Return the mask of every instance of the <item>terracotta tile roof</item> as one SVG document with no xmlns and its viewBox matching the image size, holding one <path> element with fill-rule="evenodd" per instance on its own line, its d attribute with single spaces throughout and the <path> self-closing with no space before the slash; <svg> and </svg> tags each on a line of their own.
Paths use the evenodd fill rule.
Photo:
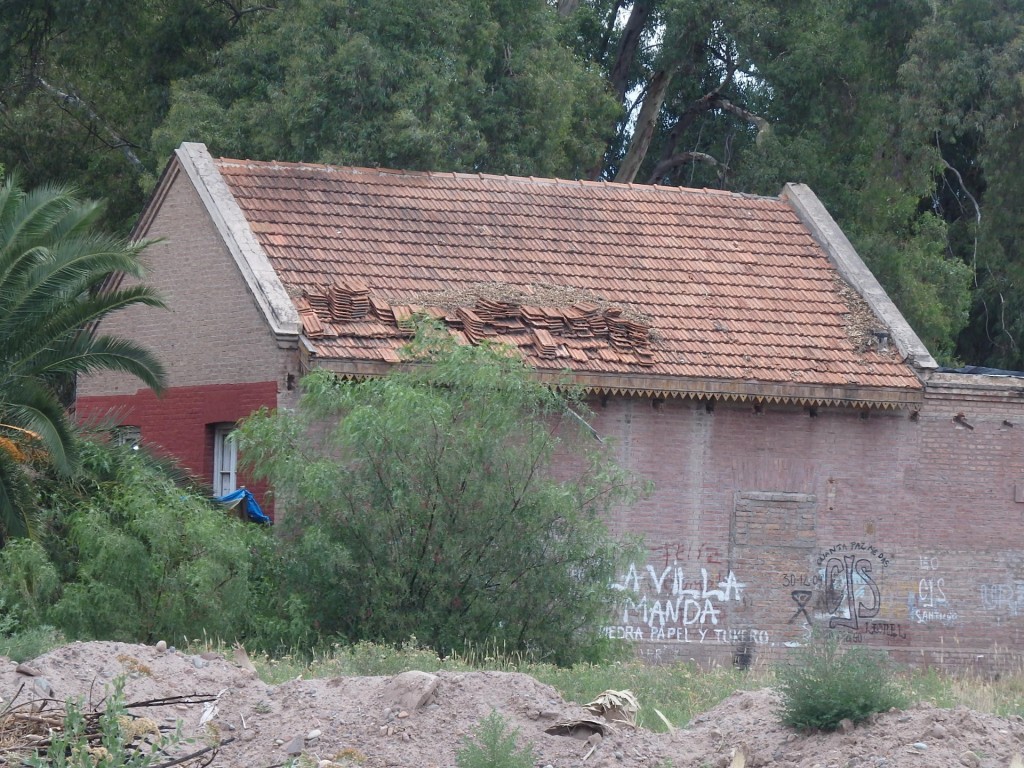
<svg viewBox="0 0 1024 768">
<path fill-rule="evenodd" d="M 512 343 L 537 369 L 628 376 L 690 377 L 801 386 L 920 389 L 919 379 L 894 351 L 879 351 L 871 332 L 884 327 L 842 280 L 786 200 L 688 189 L 455 174 L 435 174 L 221 159 L 215 163 L 296 306 L 317 357 L 368 362 L 393 361 L 414 313 L 428 311 L 471 342 L 487 339 Z"/>
</svg>

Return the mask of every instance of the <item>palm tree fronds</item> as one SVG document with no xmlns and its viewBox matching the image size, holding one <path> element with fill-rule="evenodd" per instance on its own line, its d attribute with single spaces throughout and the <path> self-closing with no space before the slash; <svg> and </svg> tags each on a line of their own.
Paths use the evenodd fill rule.
<svg viewBox="0 0 1024 768">
<path fill-rule="evenodd" d="M 39 375 L 68 374 L 74 373 L 85 374 L 104 370 L 129 374 L 137 378 L 158 393 L 163 391 L 166 372 L 162 363 L 145 348 L 128 340 L 110 336 L 92 337 L 81 336 L 72 344 L 60 350 L 61 354 L 52 356 L 52 360 L 42 360 L 35 372 Z"/>
<path fill-rule="evenodd" d="M 166 370 L 147 349 L 127 340 L 92 333 L 97 323 L 111 313 L 135 305 L 163 307 L 163 302 L 151 289 L 137 284 L 117 289 L 114 275 L 128 275 L 134 284 L 143 274 L 140 256 L 149 241 L 130 242 L 94 229 L 103 206 L 79 199 L 73 188 L 49 184 L 25 192 L 14 175 L 0 185 L 0 547 L 6 538 L 31 534 L 33 494 L 26 466 L 43 455 L 61 474 L 70 475 L 76 464 L 74 429 L 59 397 L 78 374 L 105 370 L 128 373 L 159 392 L 163 385 Z"/>
<path fill-rule="evenodd" d="M 35 433 L 41 446 L 56 469 L 65 474 L 72 472 L 74 455 L 72 427 L 68 419 L 68 415 L 51 387 L 34 383 L 22 382 L 23 386 L 10 394 L 10 398 L 4 403 L 3 412 L 6 416 L 5 420 L 19 428 Z"/>
</svg>

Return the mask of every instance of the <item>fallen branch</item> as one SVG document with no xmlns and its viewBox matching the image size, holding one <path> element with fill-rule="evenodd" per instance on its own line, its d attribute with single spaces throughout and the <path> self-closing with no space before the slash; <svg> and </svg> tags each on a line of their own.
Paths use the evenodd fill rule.
<svg viewBox="0 0 1024 768">
<path fill-rule="evenodd" d="M 15 706 L 15 702 L 25 689 L 23 685 L 0 714 L 0 766 L 21 764 L 34 754 L 46 761 L 50 748 L 68 749 L 83 748 L 91 751 L 99 749 L 108 735 L 104 728 L 118 727 L 124 745 L 125 759 L 140 758 L 143 749 L 154 750 L 150 760 L 167 757 L 163 762 L 147 762 L 148 768 L 168 768 L 188 763 L 209 755 L 197 768 L 208 766 L 220 748 L 234 741 L 233 736 L 176 758 L 168 756 L 163 748 L 179 743 L 175 729 L 165 725 L 159 725 L 152 719 L 131 714 L 130 709 L 216 702 L 219 697 L 205 694 L 165 697 L 121 705 L 118 691 L 115 695 L 112 713 L 117 715 L 115 725 L 111 726 L 111 708 L 82 711 L 80 704 L 49 698 L 34 699 Z M 53 704 L 57 706 L 43 714 L 42 710 Z"/>
<path fill-rule="evenodd" d="M 651 183 L 655 183 L 660 178 L 676 167 L 689 163 L 698 162 L 706 164 L 712 167 L 724 169 L 718 172 L 721 177 L 729 168 L 708 153 L 688 151 L 676 154 L 660 162 L 651 173 Z"/>
<path fill-rule="evenodd" d="M 216 745 L 208 746 L 189 754 L 165 762 L 152 765 L 150 768 L 170 768 L 184 763 L 197 758 L 208 753 L 212 753 L 210 760 L 203 764 L 204 766 L 209 764 L 216 755 L 220 748 L 235 741 L 234 736 L 220 741 Z"/>
</svg>

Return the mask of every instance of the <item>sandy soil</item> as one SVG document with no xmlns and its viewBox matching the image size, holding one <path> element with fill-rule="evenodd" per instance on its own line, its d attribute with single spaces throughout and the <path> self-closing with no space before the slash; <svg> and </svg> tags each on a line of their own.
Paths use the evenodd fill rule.
<svg viewBox="0 0 1024 768">
<path fill-rule="evenodd" d="M 215 714 L 209 718 L 210 705 L 178 703 L 136 711 L 168 726 L 180 720 L 186 735 L 209 738 L 211 732 L 232 741 L 221 748 L 211 766 L 259 768 L 285 763 L 299 753 L 311 759 L 304 765 L 430 768 L 451 768 L 462 740 L 494 709 L 536 750 L 538 767 L 741 768 L 764 766 L 819 768 L 922 766 L 1009 767 L 1024 749 L 1024 718 L 1001 718 L 964 709 L 942 710 L 927 705 L 884 714 L 845 733 L 801 735 L 778 724 L 776 696 L 769 690 L 737 693 L 684 728 L 662 734 L 621 726 L 601 737 L 548 735 L 544 730 L 557 722 L 591 716 L 576 703 L 566 703 L 554 689 L 522 674 L 498 672 L 437 673 L 432 697 L 419 707 L 397 701 L 402 691 L 394 678 L 378 677 L 295 680 L 274 686 L 263 683 L 241 663 L 210 654 L 199 656 L 139 645 L 93 642 L 66 645 L 25 664 L 20 673 L 14 663 L 0 656 L 0 707 L 50 696 L 58 701 L 80 696 L 98 706 L 113 679 L 127 675 L 125 694 L 129 702 L 198 694 L 219 695 Z M 199 725 L 206 710 L 208 724 Z"/>
</svg>

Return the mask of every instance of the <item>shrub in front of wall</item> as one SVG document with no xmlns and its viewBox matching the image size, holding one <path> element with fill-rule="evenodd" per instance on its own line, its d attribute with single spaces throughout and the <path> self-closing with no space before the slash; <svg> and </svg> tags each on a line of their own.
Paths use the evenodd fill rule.
<svg viewBox="0 0 1024 768">
<path fill-rule="evenodd" d="M 782 699 L 782 719 L 785 724 L 803 730 L 835 731 L 846 718 L 855 723 L 863 721 L 873 714 L 904 707 L 908 698 L 893 676 L 893 671 L 884 652 L 851 645 L 838 633 L 827 633 L 819 636 L 791 656 L 777 671 L 778 686 Z"/>
<path fill-rule="evenodd" d="M 246 420 L 239 433 L 240 447 L 255 476 L 271 482 L 282 514 L 280 577 L 272 595 L 287 609 L 271 631 L 302 639 L 302 619 L 322 637 L 396 645 L 412 635 L 441 655 L 497 644 L 507 652 L 567 665 L 597 656 L 608 647 L 601 635 L 618 595 L 609 586 L 631 550 L 606 528 L 607 511 L 634 498 L 647 486 L 614 463 L 614 455 L 583 426 L 585 406 L 576 393 L 553 389 L 540 382 L 514 351 L 497 345 L 461 346 L 443 329 L 426 325 L 405 350 L 410 363 L 383 377 L 349 382 L 319 370 L 302 379 L 303 405 L 294 411 L 260 412 Z"/>
<path fill-rule="evenodd" d="M 246 637 L 248 628 L 260 621 L 252 612 L 256 603 L 253 562 L 271 545 L 269 532 L 230 516 L 195 489 L 180 486 L 168 472 L 141 452 L 121 446 L 81 442 L 82 466 L 74 484 L 55 480 L 44 495 L 51 526 L 38 544 L 4 548 L 2 561 L 13 565 L 0 576 L 0 594 L 37 624 L 52 624 L 70 638 L 154 643 L 161 638 L 174 645 L 201 635 L 228 640 Z M 40 594 L 41 574 L 47 575 L 45 596 Z"/>
</svg>

